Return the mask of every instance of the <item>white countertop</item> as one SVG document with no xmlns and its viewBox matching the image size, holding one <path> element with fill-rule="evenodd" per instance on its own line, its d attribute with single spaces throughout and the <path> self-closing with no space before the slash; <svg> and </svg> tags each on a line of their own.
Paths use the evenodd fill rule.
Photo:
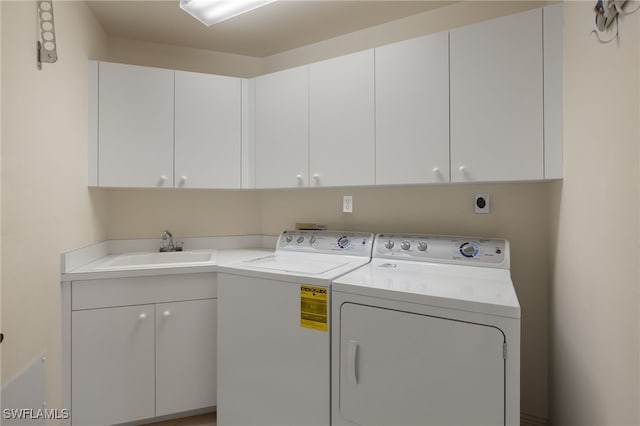
<svg viewBox="0 0 640 426">
<path fill-rule="evenodd" d="M 192 252 L 210 254 L 209 258 L 205 261 L 181 263 L 165 263 L 110 267 L 114 260 L 120 256 L 127 254 L 151 255 L 155 253 L 155 240 L 127 240 L 107 241 L 62 254 L 61 259 L 61 282 L 98 279 L 196 273 L 217 272 L 219 266 L 253 259 L 274 254 L 275 238 L 267 236 L 239 236 L 237 237 L 209 237 L 200 239 Z"/>
</svg>

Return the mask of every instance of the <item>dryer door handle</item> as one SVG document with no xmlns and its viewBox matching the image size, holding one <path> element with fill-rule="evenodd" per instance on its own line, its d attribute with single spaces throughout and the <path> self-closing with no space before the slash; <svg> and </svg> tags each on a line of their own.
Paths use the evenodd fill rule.
<svg viewBox="0 0 640 426">
<path fill-rule="evenodd" d="M 350 383 L 354 386 L 358 384 L 357 369 L 358 342 L 354 340 L 349 340 L 348 343 L 347 353 L 348 363 L 348 371 Z"/>
</svg>

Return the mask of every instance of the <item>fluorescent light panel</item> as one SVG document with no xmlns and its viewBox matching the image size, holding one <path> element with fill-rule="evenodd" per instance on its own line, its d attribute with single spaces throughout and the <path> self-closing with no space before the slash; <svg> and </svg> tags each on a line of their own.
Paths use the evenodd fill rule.
<svg viewBox="0 0 640 426">
<path fill-rule="evenodd" d="M 180 8 L 182 9 L 204 24 L 210 26 L 216 23 L 229 19 L 273 2 L 274 0 L 180 0 Z"/>
</svg>

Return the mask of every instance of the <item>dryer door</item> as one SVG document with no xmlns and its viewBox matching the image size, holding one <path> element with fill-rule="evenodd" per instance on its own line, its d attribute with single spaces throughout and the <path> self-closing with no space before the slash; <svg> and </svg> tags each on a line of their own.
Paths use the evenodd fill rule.
<svg viewBox="0 0 640 426">
<path fill-rule="evenodd" d="M 504 425 L 504 363 L 503 350 L 504 336 L 499 328 L 350 303 L 344 303 L 341 308 L 340 339 L 340 383 L 339 410 L 342 418 L 360 425 L 386 425 L 409 426 L 422 425 L 455 426 Z"/>
</svg>

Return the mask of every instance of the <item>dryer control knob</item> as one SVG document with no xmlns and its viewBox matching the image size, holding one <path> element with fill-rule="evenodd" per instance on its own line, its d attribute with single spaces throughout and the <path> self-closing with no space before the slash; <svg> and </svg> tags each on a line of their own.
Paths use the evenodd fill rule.
<svg viewBox="0 0 640 426">
<path fill-rule="evenodd" d="M 393 240 L 388 240 L 384 245 L 384 247 L 390 250 L 395 246 L 395 244 Z"/>
<path fill-rule="evenodd" d="M 297 243 L 299 244 L 303 243 L 304 239 L 304 236 L 299 236 L 296 240 Z"/>
<path fill-rule="evenodd" d="M 285 239 L 285 240 L 287 243 L 291 243 L 293 240 L 293 236 L 291 235 L 287 235 Z"/>
<path fill-rule="evenodd" d="M 404 250 L 409 250 L 411 246 L 411 243 L 408 241 L 403 241 L 401 244 L 401 248 Z"/>
<path fill-rule="evenodd" d="M 317 237 L 314 235 L 312 235 L 309 240 L 309 244 L 312 245 L 317 241 Z"/>
<path fill-rule="evenodd" d="M 428 247 L 427 242 L 423 241 L 419 241 L 421 242 L 418 242 L 418 246 L 417 247 L 419 251 L 426 251 Z"/>
<path fill-rule="evenodd" d="M 478 248 L 474 243 L 470 242 L 464 242 L 460 247 L 460 252 L 464 257 L 471 258 L 475 257 L 478 253 Z"/>
</svg>

